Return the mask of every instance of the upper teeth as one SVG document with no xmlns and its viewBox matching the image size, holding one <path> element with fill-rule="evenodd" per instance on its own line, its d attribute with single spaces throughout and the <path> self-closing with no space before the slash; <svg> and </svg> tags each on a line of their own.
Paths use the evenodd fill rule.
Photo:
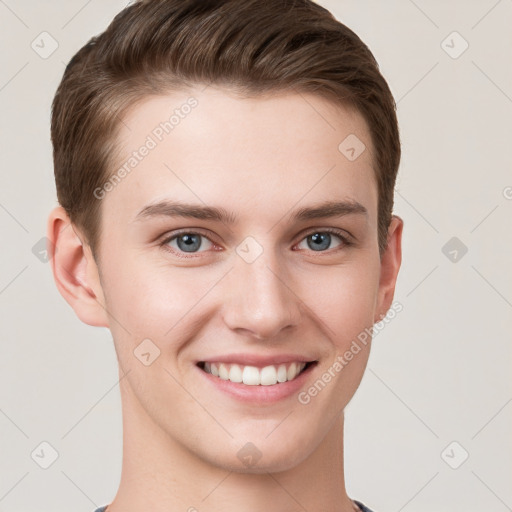
<svg viewBox="0 0 512 512">
<path fill-rule="evenodd" d="M 247 385 L 273 385 L 292 380 L 303 370 L 306 365 L 304 362 L 293 362 L 289 364 L 281 364 L 277 366 L 271 365 L 261 368 L 236 364 L 214 363 L 205 362 L 204 367 L 205 371 L 224 380 L 228 380 L 232 382 L 238 383 L 242 382 Z"/>
</svg>

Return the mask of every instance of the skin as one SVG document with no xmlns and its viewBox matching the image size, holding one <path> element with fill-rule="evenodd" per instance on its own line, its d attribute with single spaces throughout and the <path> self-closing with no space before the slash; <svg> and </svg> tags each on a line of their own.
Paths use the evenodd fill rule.
<svg viewBox="0 0 512 512">
<path fill-rule="evenodd" d="M 294 395 L 269 405 L 242 403 L 218 391 L 199 376 L 195 361 L 226 353 L 273 354 L 287 352 L 312 356 L 319 362 L 301 390 L 307 390 L 348 348 L 357 335 L 380 319 L 391 306 L 401 259 L 402 220 L 394 215 L 388 231 L 388 247 L 380 259 L 377 234 L 377 188 L 372 167 L 370 134 L 362 115 L 312 94 L 280 93 L 244 99 L 227 90 L 204 86 L 144 100 L 130 110 L 119 135 L 119 167 L 172 112 L 193 95 L 199 103 L 102 201 L 102 233 L 97 262 L 93 257 L 85 239 L 60 206 L 50 212 L 47 235 L 56 248 L 51 261 L 57 288 L 83 322 L 111 329 L 118 359 L 123 415 L 123 461 L 120 487 L 107 512 L 207 510 L 229 512 L 353 511 L 353 504 L 345 490 L 343 464 L 343 410 L 356 391 L 366 367 L 370 344 L 363 348 L 308 404 L 301 404 Z M 224 208 L 238 217 L 233 225 L 214 220 L 164 216 L 133 221 L 145 205 L 163 198 Z M 297 209 L 328 201 L 358 201 L 368 213 L 300 221 L 291 219 Z M 165 247 L 158 244 L 181 228 L 204 232 L 201 249 L 193 254 L 181 251 L 176 239 Z M 346 245 L 333 233 L 329 247 L 315 252 L 308 244 L 308 236 L 328 228 L 337 228 L 354 243 Z M 349 134 L 355 134 L 368 148 L 354 161 L 349 161 L 337 148 Z M 147 367 L 134 354 L 134 349 L 147 337 L 161 350 L 158 358 Z M 253 237 L 264 251 L 250 264 L 235 251 L 247 236 Z M 236 454 L 249 441 L 263 454 L 250 468 Z"/>
</svg>

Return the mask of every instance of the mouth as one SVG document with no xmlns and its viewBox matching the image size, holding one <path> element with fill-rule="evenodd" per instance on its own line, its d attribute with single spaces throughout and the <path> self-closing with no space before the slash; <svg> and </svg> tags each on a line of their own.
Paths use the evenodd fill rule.
<svg viewBox="0 0 512 512">
<path fill-rule="evenodd" d="M 297 361 L 261 367 L 234 363 L 214 362 L 201 361 L 196 364 L 202 371 L 221 380 L 239 384 L 244 384 L 248 386 L 277 386 L 294 380 L 314 366 L 319 362 L 317 361 Z"/>
</svg>

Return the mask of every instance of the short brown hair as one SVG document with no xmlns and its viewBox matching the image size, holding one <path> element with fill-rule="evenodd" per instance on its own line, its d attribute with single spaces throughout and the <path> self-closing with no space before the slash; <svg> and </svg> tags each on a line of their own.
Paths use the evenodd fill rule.
<svg viewBox="0 0 512 512">
<path fill-rule="evenodd" d="M 287 90 L 317 94 L 344 105 L 354 107 L 364 117 L 372 137 L 372 161 L 378 189 L 378 237 L 381 256 L 387 244 L 387 230 L 392 216 L 394 189 L 401 153 L 395 101 L 372 53 L 356 34 L 334 18 L 329 11 L 310 0 L 139 0 L 119 13 L 104 32 L 93 38 L 76 53 L 67 66 L 53 102 L 51 127 L 55 176 L 58 200 L 73 222 L 83 233 L 96 258 L 101 229 L 101 201 L 92 192 L 108 180 L 116 153 L 116 138 L 123 114 L 137 101 L 149 95 L 161 94 L 196 84 L 213 84 L 227 87 L 248 96 Z"/>
</svg>

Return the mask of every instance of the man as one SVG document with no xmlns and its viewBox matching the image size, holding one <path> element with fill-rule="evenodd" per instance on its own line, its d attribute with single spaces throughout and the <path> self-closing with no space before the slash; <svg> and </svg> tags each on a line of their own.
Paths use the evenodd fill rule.
<svg viewBox="0 0 512 512">
<path fill-rule="evenodd" d="M 84 323 L 110 328 L 118 357 L 123 416 L 123 465 L 120 485 L 114 500 L 97 512 L 174 511 L 349 511 L 370 509 L 346 495 L 343 465 L 343 410 L 358 388 L 369 356 L 370 340 L 351 348 L 390 308 L 401 260 L 402 219 L 392 214 L 394 184 L 401 154 L 394 101 L 370 51 L 353 32 L 312 1 L 153 0 L 136 2 L 121 12 L 103 34 L 89 41 L 69 63 L 54 100 L 52 126 L 58 203 L 48 219 L 48 237 L 55 248 L 51 265 L 58 289 Z"/>
</svg>

